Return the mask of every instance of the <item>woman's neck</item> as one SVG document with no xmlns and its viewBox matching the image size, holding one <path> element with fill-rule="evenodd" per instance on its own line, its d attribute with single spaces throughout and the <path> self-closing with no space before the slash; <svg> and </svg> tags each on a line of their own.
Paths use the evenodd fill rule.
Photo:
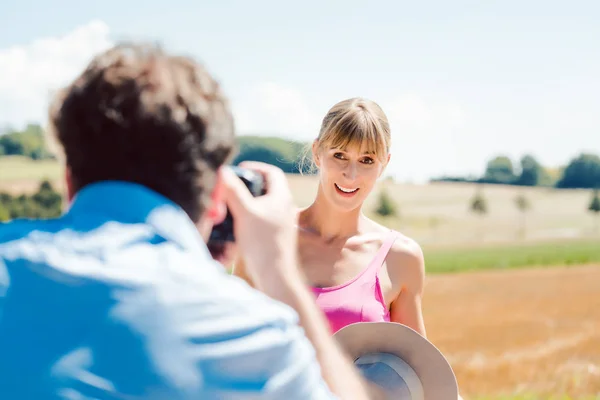
<svg viewBox="0 0 600 400">
<path fill-rule="evenodd" d="M 360 208 L 349 211 L 341 211 L 332 206 L 324 197 L 320 191 L 315 200 L 309 207 L 302 211 L 299 223 L 301 228 L 308 230 L 318 235 L 327 240 L 334 240 L 340 238 L 348 238 L 357 234 L 363 222 L 362 213 Z"/>
</svg>

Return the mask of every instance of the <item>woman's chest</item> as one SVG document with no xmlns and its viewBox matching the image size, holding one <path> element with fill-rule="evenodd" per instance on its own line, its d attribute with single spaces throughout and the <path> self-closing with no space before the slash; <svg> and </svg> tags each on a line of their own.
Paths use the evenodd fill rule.
<svg viewBox="0 0 600 400">
<path fill-rule="evenodd" d="M 350 284 L 359 279 L 373 285 L 377 284 L 384 302 L 388 307 L 398 294 L 399 290 L 393 283 L 388 272 L 386 259 L 376 260 L 381 247 L 381 241 L 376 241 L 355 246 L 327 245 L 312 242 L 299 241 L 299 257 L 300 265 L 306 277 L 308 285 L 315 288 L 334 288 Z M 354 289 L 344 288 L 345 293 Z"/>
<path fill-rule="evenodd" d="M 301 267 L 310 284 L 315 287 L 329 287 L 341 285 L 351 280 L 366 269 L 373 257 L 373 253 L 368 246 L 330 246 L 312 243 L 308 245 L 300 243 L 299 250 L 299 259 Z"/>
</svg>

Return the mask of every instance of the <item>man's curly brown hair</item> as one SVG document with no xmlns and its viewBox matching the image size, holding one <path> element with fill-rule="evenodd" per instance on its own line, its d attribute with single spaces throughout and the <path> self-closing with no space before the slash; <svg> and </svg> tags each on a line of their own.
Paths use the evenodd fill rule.
<svg viewBox="0 0 600 400">
<path fill-rule="evenodd" d="M 129 181 L 143 185 L 165 196 L 183 208 L 193 221 L 197 222 L 208 204 L 216 179 L 217 169 L 228 161 L 235 149 L 234 124 L 227 100 L 218 84 L 203 66 L 186 57 L 168 55 L 157 45 L 123 43 L 95 57 L 79 77 L 61 92 L 50 112 L 50 132 L 59 143 L 67 165 L 70 170 L 73 188 L 75 192 L 92 183 L 109 180 Z"/>
</svg>

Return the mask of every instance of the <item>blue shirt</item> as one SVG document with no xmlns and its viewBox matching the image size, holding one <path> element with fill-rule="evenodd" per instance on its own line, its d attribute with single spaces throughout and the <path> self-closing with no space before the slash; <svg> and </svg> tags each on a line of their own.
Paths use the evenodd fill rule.
<svg viewBox="0 0 600 400">
<path fill-rule="evenodd" d="M 333 399 L 322 379 L 314 350 L 298 325 L 297 314 L 290 308 L 267 297 L 226 272 L 221 265 L 213 261 L 194 224 L 180 208 L 162 196 L 139 185 L 121 182 L 104 182 L 87 186 L 77 195 L 68 211 L 61 218 L 46 220 L 18 220 L 0 225 L 0 400 L 51 399 Z"/>
</svg>

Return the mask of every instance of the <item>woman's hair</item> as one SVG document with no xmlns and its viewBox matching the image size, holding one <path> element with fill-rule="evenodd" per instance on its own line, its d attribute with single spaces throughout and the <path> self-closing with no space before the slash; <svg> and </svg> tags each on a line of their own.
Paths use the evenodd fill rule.
<svg viewBox="0 0 600 400">
<path fill-rule="evenodd" d="M 351 98 L 335 104 L 328 112 L 323 119 L 320 131 L 317 139 L 319 148 L 336 148 L 345 149 L 355 147 L 368 152 L 372 152 L 380 161 L 384 162 L 390 150 L 391 144 L 391 137 L 389 123 L 385 114 L 379 105 L 373 101 L 361 98 Z M 300 171 L 314 170 L 315 166 L 311 154 L 312 144 L 309 143 L 300 164 Z M 306 166 L 307 160 L 310 165 Z"/>
</svg>

